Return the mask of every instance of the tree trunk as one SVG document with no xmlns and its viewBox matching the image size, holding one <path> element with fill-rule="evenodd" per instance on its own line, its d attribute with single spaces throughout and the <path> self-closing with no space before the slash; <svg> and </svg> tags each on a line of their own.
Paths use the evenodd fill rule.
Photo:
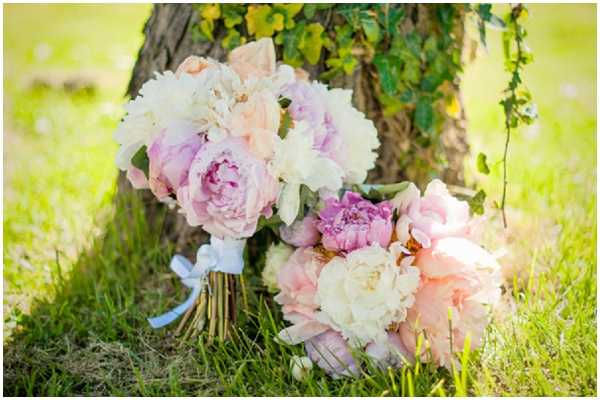
<svg viewBox="0 0 600 400">
<path fill-rule="evenodd" d="M 439 176 L 449 184 L 463 184 L 463 160 L 468 150 L 466 139 L 465 116 L 460 95 L 458 79 L 446 88 L 447 92 L 456 95 L 461 105 L 458 118 L 447 117 L 443 124 L 441 139 L 446 166 L 441 167 L 433 161 L 437 155 L 431 147 L 425 150 L 414 146 L 414 139 L 418 132 L 412 124 L 409 109 L 390 117 L 384 117 L 375 95 L 379 89 L 374 65 L 363 61 L 351 76 L 338 77 L 330 82 L 330 86 L 354 89 L 354 104 L 374 122 L 379 132 L 381 144 L 376 168 L 369 175 L 369 183 L 389 183 L 407 179 L 417 182 L 421 186 L 430 179 L 432 174 Z M 198 22 L 198 14 L 190 4 L 157 4 L 144 29 L 145 41 L 139 53 L 127 92 L 132 98 L 136 96 L 143 83 L 152 77 L 155 72 L 175 69 L 188 55 L 199 55 L 224 61 L 227 53 L 219 44 L 225 32 L 215 30 L 215 42 L 193 42 L 190 27 Z M 165 230 L 168 240 L 175 240 L 177 250 L 195 249 L 203 240 L 203 234 L 200 229 L 190 228 L 180 214 L 171 211 L 165 222 Z M 406 31 L 416 30 L 424 34 L 435 28 L 431 8 L 425 5 L 410 4 L 406 6 L 406 17 L 400 28 Z M 327 25 L 337 23 L 341 17 L 329 12 L 324 12 L 317 16 L 327 31 Z M 313 80 L 326 69 L 323 55 L 318 65 L 306 67 Z M 464 40 L 464 24 L 459 22 L 456 26 L 454 34 L 460 44 Z M 424 161 L 433 167 L 428 170 L 413 167 L 413 160 Z M 122 173 L 119 178 L 119 190 L 129 190 L 130 186 Z M 156 204 L 151 195 L 145 194 L 151 215 Z M 399 161 L 412 148 L 412 158 L 402 166 Z M 464 14 L 459 19 L 464 22 Z"/>
</svg>

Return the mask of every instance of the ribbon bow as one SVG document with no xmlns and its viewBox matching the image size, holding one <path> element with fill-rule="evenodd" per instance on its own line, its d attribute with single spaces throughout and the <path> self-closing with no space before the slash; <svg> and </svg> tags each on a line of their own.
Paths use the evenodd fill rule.
<svg viewBox="0 0 600 400">
<path fill-rule="evenodd" d="M 227 238 L 223 240 L 211 235 L 210 244 L 202 245 L 197 252 L 196 263 L 192 264 L 188 259 L 181 255 L 175 255 L 170 262 L 170 268 L 174 272 L 181 278 L 181 282 L 187 287 L 193 290 L 185 301 L 171 310 L 159 316 L 152 318 L 148 318 L 150 325 L 155 329 L 168 325 L 188 310 L 202 292 L 207 282 L 207 278 L 210 271 L 234 274 L 241 274 L 244 266 L 243 255 L 245 240 L 238 240 Z"/>
</svg>

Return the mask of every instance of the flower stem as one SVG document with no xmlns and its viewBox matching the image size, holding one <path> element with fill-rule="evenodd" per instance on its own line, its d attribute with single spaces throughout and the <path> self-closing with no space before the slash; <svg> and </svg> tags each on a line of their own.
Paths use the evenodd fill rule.
<svg viewBox="0 0 600 400">
<path fill-rule="evenodd" d="M 223 274 L 224 282 L 224 319 L 223 323 L 224 327 L 224 338 L 227 339 L 229 330 L 229 312 L 231 296 L 230 297 L 229 282 L 229 274 Z"/>
<path fill-rule="evenodd" d="M 224 341 L 224 303 L 225 297 L 224 299 L 225 294 L 224 287 L 224 274 L 218 271 L 217 276 L 218 307 L 218 336 L 220 341 Z"/>
</svg>

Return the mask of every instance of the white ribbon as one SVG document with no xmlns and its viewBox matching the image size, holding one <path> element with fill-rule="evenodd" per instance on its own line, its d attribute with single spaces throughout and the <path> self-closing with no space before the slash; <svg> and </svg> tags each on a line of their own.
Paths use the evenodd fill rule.
<svg viewBox="0 0 600 400">
<path fill-rule="evenodd" d="M 195 264 L 193 264 L 187 259 L 180 255 L 175 255 L 172 259 L 170 265 L 171 270 L 181 278 L 181 282 L 186 286 L 192 289 L 192 291 L 186 300 L 181 304 L 169 311 L 159 316 L 152 318 L 148 318 L 150 325 L 155 329 L 168 325 L 188 310 L 202 292 L 205 286 L 209 272 L 223 272 L 231 274 L 241 274 L 244 266 L 243 255 L 245 240 L 238 240 L 227 238 L 223 240 L 211 235 L 210 244 L 202 245 L 198 250 Z"/>
</svg>

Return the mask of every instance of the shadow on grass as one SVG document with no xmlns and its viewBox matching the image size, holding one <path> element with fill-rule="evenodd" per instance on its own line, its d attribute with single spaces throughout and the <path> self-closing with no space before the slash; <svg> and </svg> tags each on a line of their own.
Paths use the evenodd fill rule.
<svg viewBox="0 0 600 400">
<path fill-rule="evenodd" d="M 187 291 L 166 268 L 174 247 L 161 236 L 166 214 L 164 209 L 157 212 L 157 217 L 148 220 L 141 194 L 126 190 L 116 196 L 114 214 L 104 233 L 77 262 L 69 273 L 57 274 L 55 280 L 55 296 L 50 300 L 37 300 L 29 315 L 20 315 L 18 328 L 4 347 L 4 396 L 45 395 L 259 395 L 406 395 L 412 392 L 425 395 L 445 381 L 450 381 L 448 373 L 432 370 L 407 379 L 407 371 L 380 372 L 371 365 L 356 379 L 332 380 L 315 368 L 305 382 L 294 381 L 288 367 L 292 355 L 304 355 L 302 347 L 281 345 L 275 341 L 276 334 L 283 326 L 280 313 L 260 286 L 255 261 L 245 271 L 249 283 L 250 307 L 254 312 L 242 315 L 237 332 L 239 340 L 206 346 L 203 337 L 183 344 L 171 335 L 172 327 L 154 331 L 147 324 L 146 317 L 167 309 L 185 298 Z"/>
</svg>

